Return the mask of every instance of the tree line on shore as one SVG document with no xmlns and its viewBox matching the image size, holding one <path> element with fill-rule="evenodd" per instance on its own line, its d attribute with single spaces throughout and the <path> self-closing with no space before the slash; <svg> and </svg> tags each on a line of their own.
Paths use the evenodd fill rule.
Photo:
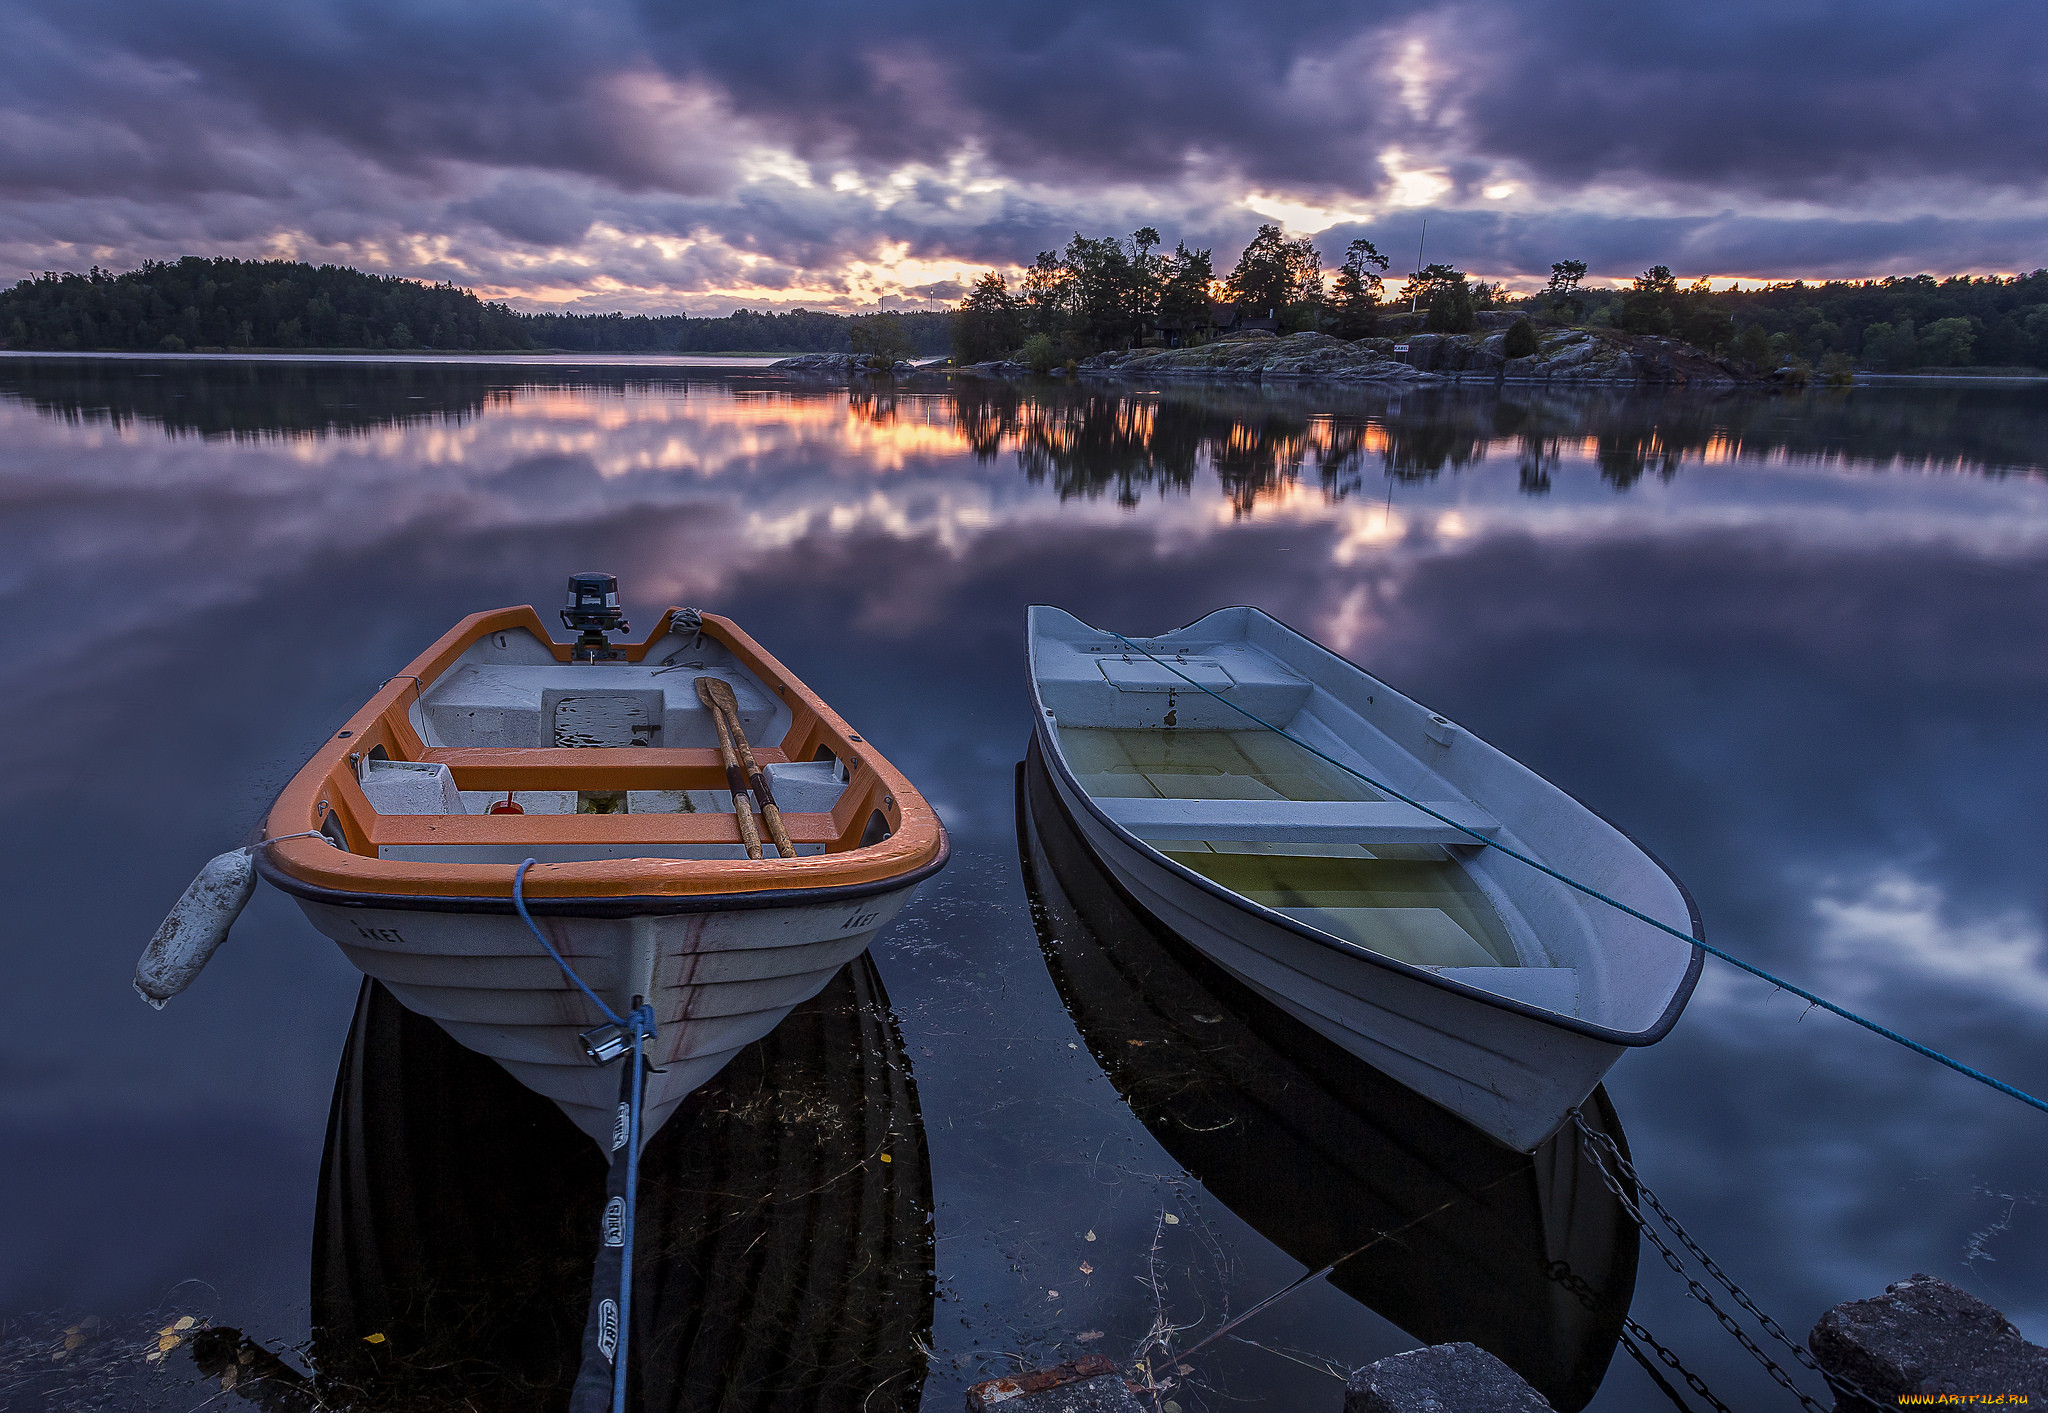
<svg viewBox="0 0 2048 1413">
<path fill-rule="evenodd" d="M 763 352 L 848 351 L 850 317 L 800 309 L 779 312 L 739 310 L 722 318 L 612 314 L 524 314 L 460 288 L 293 261 L 262 261 L 188 256 L 176 261 L 147 261 L 131 272 L 47 273 L 0 291 L 0 346 L 23 350 L 172 352 L 238 349 L 334 349 L 388 351 Z M 941 354 L 949 345 L 951 313 L 915 311 L 882 315 L 914 353 Z"/>
<path fill-rule="evenodd" d="M 1218 278 L 1211 250 L 1179 243 L 1168 253 L 1156 228 L 1144 226 L 1127 238 L 1074 236 L 1063 250 L 1040 252 L 1014 293 L 1000 273 L 986 273 L 962 302 L 954 331 L 954 358 L 965 363 L 1015 355 L 1040 366 L 1149 342 L 1198 343 L 1248 316 L 1283 333 L 1317 329 L 1350 339 L 1375 333 L 1388 260 L 1368 239 L 1350 241 L 1336 270 L 1326 277 L 1321 255 L 1309 237 L 1289 238 L 1280 226 L 1263 224 L 1231 270 Z M 1403 295 L 1426 296 L 1433 326 L 1450 328 L 1470 324 L 1471 309 L 1498 291 L 1440 265 L 1412 278 Z"/>
<path fill-rule="evenodd" d="M 1584 261 L 1557 261 L 1543 290 L 1519 296 L 1444 264 L 1427 265 L 1387 291 L 1388 260 L 1368 240 L 1352 240 L 1331 269 L 1312 241 L 1265 224 L 1229 271 L 1218 276 L 1211 251 L 1179 243 L 1169 252 L 1156 229 L 1145 226 L 1127 238 L 1074 236 L 1063 250 L 1041 252 L 1016 288 L 994 271 L 982 277 L 954 311 L 847 315 L 807 310 L 739 311 L 720 318 L 610 314 L 523 314 L 459 288 L 298 262 L 189 257 L 124 273 L 45 274 L 0 291 L 0 343 L 14 349 L 176 351 L 240 348 L 495 351 L 855 352 L 889 360 L 948 352 L 963 363 L 1015 356 L 1045 368 L 1113 348 L 1203 341 L 1245 321 L 1283 333 L 1311 330 L 1349 339 L 1373 336 L 1389 314 L 1404 316 L 1390 328 L 1469 332 L 1485 311 L 1507 311 L 1533 324 L 1510 330 L 1510 356 L 1534 350 L 1534 326 L 1557 322 L 1669 336 L 1754 367 L 1900 371 L 1923 367 L 2048 367 L 2048 270 L 2013 277 L 1897 276 L 1865 281 L 1787 282 L 1714 290 L 1655 266 L 1621 289 L 1589 287 Z"/>
<path fill-rule="evenodd" d="M 1075 236 L 1064 250 L 1041 252 L 1016 290 L 998 273 L 983 275 L 959 307 L 953 342 L 958 362 L 1016 357 L 1043 369 L 1107 349 L 1201 341 L 1246 316 L 1280 334 L 1314 330 L 1350 340 L 1375 334 L 1384 313 L 1402 314 L 1401 331 L 1470 332 L 1484 310 L 1514 313 L 1506 351 L 1511 357 L 1535 352 L 1537 324 L 1572 324 L 1675 337 L 1710 354 L 1758 367 L 1844 373 L 1854 367 L 1897 372 L 1922 367 L 1998 366 L 2048 368 L 2048 270 L 2017 276 L 1894 276 L 1864 281 L 1782 282 L 1713 290 L 1704 277 L 1684 285 L 1667 266 L 1653 266 L 1623 288 L 1588 287 L 1586 261 L 1556 261 L 1542 290 L 1518 295 L 1439 262 L 1408 275 L 1389 302 L 1383 277 L 1391 262 L 1368 240 L 1352 240 L 1332 270 L 1309 237 L 1289 238 L 1279 226 L 1263 225 L 1227 276 L 1215 277 L 1211 251 L 1178 244 L 1171 254 L 1150 226 L 1122 239 Z"/>
</svg>

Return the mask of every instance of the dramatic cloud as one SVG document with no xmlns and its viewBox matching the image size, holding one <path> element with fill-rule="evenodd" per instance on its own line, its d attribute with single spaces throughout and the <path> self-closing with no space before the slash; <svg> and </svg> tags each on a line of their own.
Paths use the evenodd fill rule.
<svg viewBox="0 0 2048 1413">
<path fill-rule="evenodd" d="M 288 255 L 465 284 L 528 306 L 726 309 L 738 303 L 871 304 L 878 299 L 951 298 L 984 268 L 1013 268 L 1072 234 L 1154 226 L 1230 257 L 1261 219 L 1320 234 L 1327 255 L 1364 233 L 1405 259 L 1426 216 L 1432 253 L 1491 277 L 1526 279 L 1571 256 L 1612 278 L 1661 262 L 1690 275 L 1768 276 L 2023 269 L 2048 262 L 2048 148 L 2039 141 L 2048 70 L 2037 10 L 2019 0 L 1977 0 L 1939 12 L 1904 3 L 1623 7 L 1606 0 L 1423 0 L 1384 4 L 942 6 L 926 0 L 745 10 L 592 3 L 314 0 L 278 3 L 16 0 L 0 60 L 0 277 L 196 252 Z"/>
</svg>

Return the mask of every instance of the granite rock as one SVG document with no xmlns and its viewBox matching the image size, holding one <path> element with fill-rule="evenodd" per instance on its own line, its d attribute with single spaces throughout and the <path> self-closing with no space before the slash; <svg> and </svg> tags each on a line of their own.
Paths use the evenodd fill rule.
<svg viewBox="0 0 2048 1413">
<path fill-rule="evenodd" d="M 1395 353 L 1396 339 L 1379 337 L 1348 341 L 1317 333 L 1298 333 L 1281 338 L 1224 340 L 1180 349 L 1148 349 L 1095 355 L 1081 367 L 1084 374 L 1116 377 L 1193 378 L 1330 383 L 1397 383 L 1470 380 L 1724 386 L 1759 380 L 1676 339 L 1621 334 L 1608 330 L 1565 329 L 1542 335 L 1536 355 L 1512 360 L 1505 358 L 1503 333 L 1462 334 L 1418 333 L 1399 339 L 1406 351 Z"/>
<path fill-rule="evenodd" d="M 848 376 L 889 374 L 908 371 L 912 365 L 900 362 L 885 367 L 879 366 L 872 356 L 841 353 L 807 353 L 778 360 L 768 366 L 771 371 Z"/>
<path fill-rule="evenodd" d="M 1354 1374 L 1346 1386 L 1344 1413 L 1552 1413 L 1551 1405 L 1531 1386 L 1495 1356 L 1468 1342 L 1434 1345 L 1379 1360 Z"/>
<path fill-rule="evenodd" d="M 1958 1287 L 1929 1275 L 1918 1274 L 1888 1287 L 1882 1297 L 1840 1304 L 1821 1317 L 1808 1337 L 1808 1345 L 1825 1372 L 1885 1400 L 1908 1394 L 2026 1395 L 2031 1403 L 2048 1402 L 2048 1350 L 2026 1341 L 1998 1310 Z M 1863 1413 L 1874 1406 L 1836 1383 L 1837 1413 Z"/>
<path fill-rule="evenodd" d="M 1088 372 L 1119 377 L 1182 377 L 1262 380 L 1369 381 L 1412 381 L 1420 376 L 1415 368 L 1387 356 L 1385 341 L 1349 342 L 1318 333 L 1299 333 L 1280 338 L 1222 340 L 1180 349 L 1143 350 L 1091 360 Z"/>
</svg>

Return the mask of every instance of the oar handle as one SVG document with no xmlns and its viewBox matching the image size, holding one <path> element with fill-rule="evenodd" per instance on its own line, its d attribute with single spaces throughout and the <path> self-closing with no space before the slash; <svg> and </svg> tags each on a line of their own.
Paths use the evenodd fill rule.
<svg viewBox="0 0 2048 1413">
<path fill-rule="evenodd" d="M 783 823 L 777 806 L 764 795 L 760 809 L 770 837 L 782 858 L 796 857 L 796 850 Z"/>
<path fill-rule="evenodd" d="M 728 732 L 736 745 L 742 767 L 761 810 L 762 818 L 781 858 L 796 858 L 796 850 L 784 826 L 769 783 L 754 755 L 739 717 L 736 698 L 732 696 L 730 685 L 717 678 L 699 678 L 699 695 L 718 720 L 722 736 Z"/>
<path fill-rule="evenodd" d="M 698 679 L 698 691 L 710 712 L 717 732 L 721 757 L 732 796 L 734 813 L 748 859 L 759 860 L 764 857 L 759 833 L 748 803 L 748 782 L 741 769 L 724 716 L 710 699 L 704 687 L 704 679 Z"/>
<path fill-rule="evenodd" d="M 758 765 L 747 742 L 743 729 L 735 718 L 729 724 L 739 752 L 743 768 L 747 775 L 769 835 L 783 858 L 796 857 L 796 850 L 788 835 L 764 771 Z"/>
</svg>

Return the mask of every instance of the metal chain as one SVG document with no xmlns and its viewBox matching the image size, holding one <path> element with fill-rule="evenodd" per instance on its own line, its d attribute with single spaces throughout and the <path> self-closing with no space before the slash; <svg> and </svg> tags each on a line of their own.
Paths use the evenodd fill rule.
<svg viewBox="0 0 2048 1413">
<path fill-rule="evenodd" d="M 1835 1392 L 1844 1391 L 1878 1409 L 1897 1409 L 1896 1401 L 1873 1394 L 1847 1377 L 1825 1371 L 1804 1344 L 1791 1339 L 1777 1322 L 1762 1310 L 1708 1255 L 1642 1181 L 1630 1161 L 1621 1153 L 1611 1137 L 1588 1127 L 1581 1116 L 1575 1115 L 1575 1121 L 1586 1136 L 1609 1152 L 1626 1179 L 1676 1235 L 1685 1246 L 1749 1313 L 1808 1369 L 1821 1375 Z"/>
<path fill-rule="evenodd" d="M 1695 1413 L 1694 1407 L 1665 1376 L 1637 1341 L 1624 1329 L 1619 1336 L 1619 1344 L 1637 1364 L 1653 1384 L 1680 1413 Z"/>
<path fill-rule="evenodd" d="M 1629 1160 L 1609 1136 L 1591 1129 L 1580 1117 L 1577 1124 L 1587 1140 L 1605 1150 L 1623 1176 L 1709 1274 L 1722 1285 L 1741 1307 L 1811 1372 L 1826 1374 L 1805 1345 L 1791 1339 L 1778 1322 L 1762 1310 L 1746 1292 L 1730 1278 L 1691 1236 L 1642 1181 Z"/>
<path fill-rule="evenodd" d="M 1691 1389 L 1710 1404 L 1716 1413 L 1734 1413 L 1729 1407 L 1713 1393 L 1699 1376 L 1683 1366 L 1674 1352 L 1660 1342 L 1644 1327 L 1632 1318 L 1624 1318 L 1625 1338 L 1649 1345 L 1660 1361 L 1683 1378 Z"/>
<path fill-rule="evenodd" d="M 1573 1119 L 1587 1140 L 1583 1147 L 1611 1192 L 1615 1195 L 1643 1233 L 1659 1251 L 1667 1265 L 1686 1283 L 1688 1293 L 1713 1314 L 1722 1327 L 1763 1367 L 1773 1380 L 1793 1395 L 1809 1413 L 1829 1413 L 1828 1409 L 1797 1385 L 1783 1367 L 1770 1357 L 1739 1323 L 1716 1303 L 1710 1292 L 1688 1270 L 1651 1223 L 1644 1218 L 1636 1200 L 1609 1166 L 1591 1128 L 1575 1110 Z M 1640 1193 L 1646 1191 L 1631 1172 L 1631 1179 Z"/>
<path fill-rule="evenodd" d="M 1675 1353 L 1661 1343 L 1650 1331 L 1624 1312 L 1623 1316 L 1624 1340 L 1635 1340 L 1648 1345 L 1668 1368 L 1681 1376 L 1693 1391 L 1708 1402 L 1719 1413 L 1732 1413 L 1728 1406 L 1716 1396 L 1700 1377 L 1682 1364 Z M 1545 1274 L 1574 1296 L 1587 1311 L 1597 1312 L 1610 1305 L 1606 1296 L 1573 1270 L 1567 1261 L 1559 1259 L 1545 1265 Z M 1645 1361 L 1639 1349 L 1631 1347 L 1630 1352 L 1640 1363 Z M 1686 1407 L 1666 1385 L 1666 1391 L 1681 1408 Z M 1645 1363 L 1645 1369 L 1654 1379 L 1663 1382 Z"/>
</svg>

